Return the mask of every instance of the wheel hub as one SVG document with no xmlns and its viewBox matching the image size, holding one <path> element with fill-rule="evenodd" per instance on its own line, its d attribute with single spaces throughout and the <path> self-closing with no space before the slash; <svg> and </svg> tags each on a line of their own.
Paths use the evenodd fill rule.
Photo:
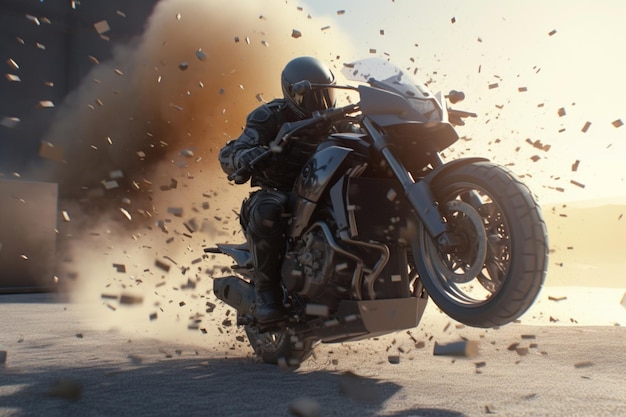
<svg viewBox="0 0 626 417">
<path fill-rule="evenodd" d="M 442 274 L 446 280 L 459 284 L 470 282 L 478 276 L 483 268 L 487 254 L 487 239 L 482 218 L 474 208 L 469 204 L 459 200 L 453 200 L 446 203 L 444 208 L 451 232 L 455 237 L 456 245 L 444 248 L 438 245 L 431 239 L 426 240 L 430 251 L 439 255 L 431 257 L 434 265 Z"/>
</svg>

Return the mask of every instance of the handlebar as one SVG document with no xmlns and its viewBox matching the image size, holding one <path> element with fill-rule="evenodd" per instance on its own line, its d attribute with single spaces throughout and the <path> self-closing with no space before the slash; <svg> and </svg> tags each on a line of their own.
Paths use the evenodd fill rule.
<svg viewBox="0 0 626 417">
<path fill-rule="evenodd" d="M 294 135 L 298 131 L 304 128 L 323 121 L 331 121 L 338 118 L 343 117 L 347 114 L 355 111 L 359 108 L 358 104 L 349 104 L 349 105 L 341 107 L 327 109 L 322 111 L 313 113 L 311 118 L 283 124 L 280 129 L 275 139 L 270 143 L 270 147 L 252 161 L 246 166 L 240 168 L 232 174 L 228 175 L 227 180 L 232 181 L 239 177 L 254 171 L 255 166 L 268 158 Z"/>
<path fill-rule="evenodd" d="M 240 168 L 233 173 L 227 176 L 228 181 L 233 181 L 238 177 L 248 173 L 254 171 L 254 167 L 263 161 L 271 156 L 272 150 L 271 148 L 266 150 L 247 165 Z"/>
</svg>

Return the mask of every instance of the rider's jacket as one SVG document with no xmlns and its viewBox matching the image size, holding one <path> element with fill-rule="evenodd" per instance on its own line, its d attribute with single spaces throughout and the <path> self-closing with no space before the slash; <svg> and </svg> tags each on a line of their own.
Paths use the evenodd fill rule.
<svg viewBox="0 0 626 417">
<path fill-rule="evenodd" d="M 248 115 L 245 128 L 239 138 L 230 141 L 220 150 L 219 159 L 223 170 L 228 174 L 234 173 L 239 166 L 239 158 L 244 151 L 259 146 L 268 146 L 275 138 L 284 123 L 300 120 L 287 105 L 285 99 L 276 99 L 258 107 Z M 326 140 L 331 130 L 330 126 L 324 127 L 316 126 L 316 128 L 301 132 L 284 146 L 280 152 L 275 153 L 270 162 L 265 164 L 262 170 L 252 173 L 251 185 L 286 192 L 290 191 L 302 167 L 314 152 L 319 144 Z"/>
</svg>

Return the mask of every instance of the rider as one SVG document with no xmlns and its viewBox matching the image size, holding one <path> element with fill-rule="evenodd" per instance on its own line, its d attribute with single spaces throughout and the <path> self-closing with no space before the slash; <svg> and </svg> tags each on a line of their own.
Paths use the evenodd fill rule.
<svg viewBox="0 0 626 417">
<path fill-rule="evenodd" d="M 331 128 L 327 127 L 308 132 L 285 145 L 281 152 L 274 153 L 270 161 L 254 166 L 254 172 L 245 172 L 233 179 L 236 184 L 244 184 L 251 178 L 251 186 L 260 188 L 243 201 L 240 216 L 241 225 L 250 245 L 254 269 L 255 299 L 255 318 L 262 324 L 283 318 L 282 290 L 280 284 L 280 275 L 282 260 L 286 248 L 285 235 L 288 217 L 287 210 L 288 195 L 303 165 L 315 151 L 318 145 L 327 138 Z M 229 141 L 220 151 L 219 158 L 223 171 L 230 175 L 242 168 L 250 168 L 250 163 L 267 149 L 284 123 L 310 118 L 313 112 L 336 106 L 333 88 L 309 89 L 299 94 L 292 88 L 294 83 L 306 80 L 313 84 L 335 84 L 336 80 L 331 70 L 318 59 L 311 57 L 299 57 L 290 61 L 282 71 L 281 80 L 283 96 L 258 107 L 249 114 L 243 132 L 237 139 Z"/>
</svg>

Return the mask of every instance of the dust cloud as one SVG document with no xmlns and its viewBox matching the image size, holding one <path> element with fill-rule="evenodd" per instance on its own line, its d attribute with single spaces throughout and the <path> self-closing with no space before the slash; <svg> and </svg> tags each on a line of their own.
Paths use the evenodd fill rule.
<svg viewBox="0 0 626 417">
<path fill-rule="evenodd" d="M 212 293 L 211 278 L 226 271 L 229 259 L 204 254 L 203 248 L 219 242 L 242 241 L 237 215 L 241 199 L 250 191 L 246 186 L 235 187 L 228 183 L 217 162 L 217 154 L 226 141 L 239 135 L 248 113 L 262 102 L 280 95 L 280 71 L 289 60 L 300 55 L 313 55 L 335 67 L 341 60 L 340 44 L 350 48 L 339 32 L 327 30 L 327 19 L 310 16 L 306 9 L 290 2 L 227 0 L 165 0 L 158 3 L 140 39 L 115 49 L 112 61 L 95 63 L 92 71 L 63 104 L 45 140 L 64 151 L 62 162 L 48 175 L 60 184 L 60 210 L 66 211 L 72 219 L 59 225 L 60 256 L 58 271 L 60 285 L 66 287 L 73 301 L 92 304 L 99 322 L 126 327 L 135 325 L 138 329 L 173 335 L 180 329 L 202 335 L 216 330 L 209 320 L 232 329 L 233 315 L 223 317 Z"/>
</svg>

